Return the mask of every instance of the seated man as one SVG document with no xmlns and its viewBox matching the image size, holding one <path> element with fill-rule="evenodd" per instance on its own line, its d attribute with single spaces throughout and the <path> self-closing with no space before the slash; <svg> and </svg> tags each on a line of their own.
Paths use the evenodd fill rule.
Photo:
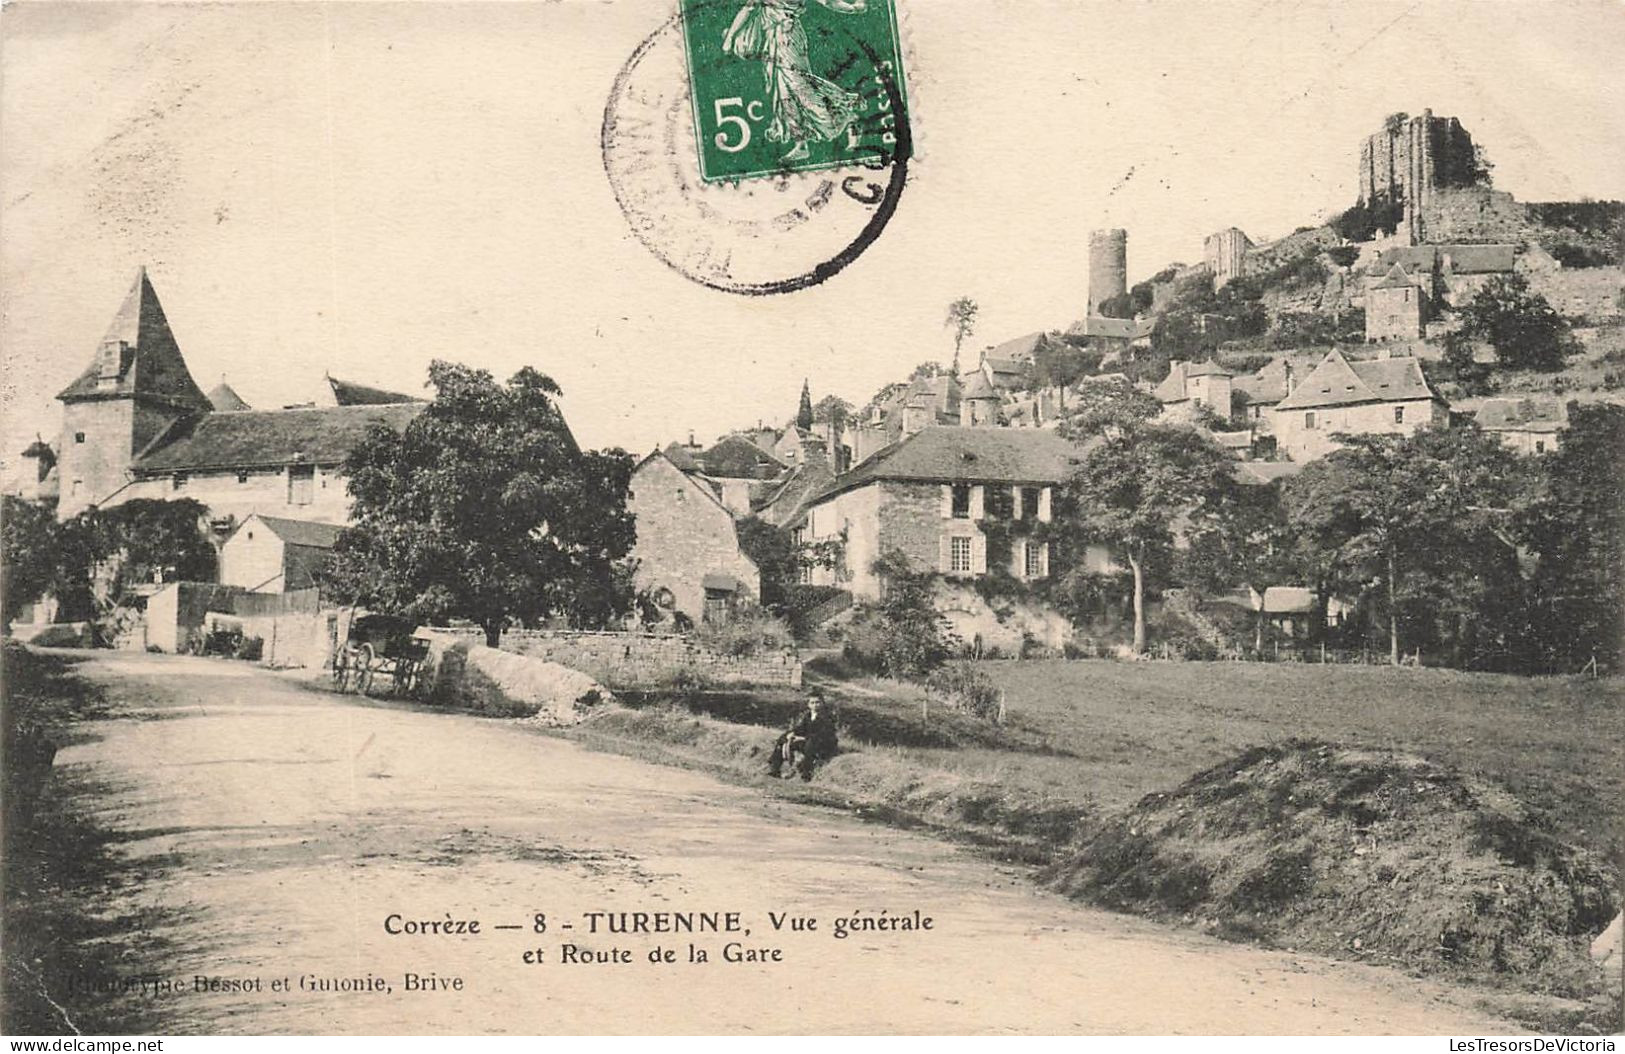
<svg viewBox="0 0 1625 1054">
<path fill-rule="evenodd" d="M 815 690 L 809 696 L 806 710 L 796 718 L 787 731 L 781 735 L 775 744 L 769 766 L 769 774 L 775 777 L 781 776 L 784 763 L 788 761 L 795 765 L 804 781 L 810 781 L 815 764 L 829 760 L 837 753 L 837 741 L 833 715 L 824 707 L 821 693 Z"/>
</svg>

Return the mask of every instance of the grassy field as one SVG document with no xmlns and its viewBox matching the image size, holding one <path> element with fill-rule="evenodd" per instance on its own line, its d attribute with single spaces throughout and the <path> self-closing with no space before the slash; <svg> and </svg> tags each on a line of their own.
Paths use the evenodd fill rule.
<svg viewBox="0 0 1625 1054">
<path fill-rule="evenodd" d="M 1213 932 L 1427 971 L 1443 969 L 1467 980 L 1590 999 L 1531 1012 L 1530 1021 L 1611 1029 L 1618 1012 L 1584 957 L 1584 936 L 1553 923 L 1558 964 L 1522 970 L 1496 947 L 1477 964 L 1445 959 L 1428 943 L 1439 931 L 1464 932 L 1453 914 L 1487 869 L 1498 869 L 1483 907 L 1492 935 L 1479 943 L 1523 942 L 1509 892 L 1552 886 L 1525 857 L 1531 844 L 1558 862 L 1547 871 L 1569 875 L 1577 900 L 1618 887 L 1625 778 L 1625 682 L 1578 678 L 1528 678 L 1366 665 L 1083 661 L 988 661 L 979 667 L 1005 691 L 1006 722 L 992 725 L 929 700 L 918 686 L 845 675 L 838 667 L 815 663 L 808 674 L 833 697 L 843 750 L 809 785 L 766 781 L 762 773 L 773 738 L 801 708 L 804 694 L 786 689 L 635 695 L 567 734 L 591 746 L 710 771 L 813 803 L 843 808 L 886 822 L 927 826 L 1017 859 L 1050 865 L 1049 880 L 1082 899 L 1180 922 L 1160 878 L 1139 902 L 1090 892 L 1091 883 L 1066 878 L 1115 846 L 1135 863 L 1105 870 L 1204 878 L 1184 922 Z M 1186 784 L 1197 774 L 1283 743 L 1283 755 L 1336 758 L 1371 753 L 1318 801 L 1314 778 L 1275 793 L 1253 776 L 1216 791 Z M 1413 882 L 1385 901 L 1360 883 L 1371 855 L 1362 848 L 1341 863 L 1336 840 L 1348 841 L 1335 815 L 1363 799 L 1399 841 L 1384 850 L 1402 854 L 1382 886 Z M 1181 803 L 1246 792 L 1264 804 L 1250 812 L 1244 794 L 1233 805 L 1256 823 L 1242 850 L 1207 830 L 1206 806 L 1191 810 Z M 1283 917 L 1280 906 L 1237 908 L 1227 884 L 1259 885 L 1248 862 L 1258 863 L 1305 925 L 1276 932 L 1262 920 Z M 1435 821 L 1407 813 L 1413 779 L 1449 788 L 1464 812 Z M 1337 877 L 1321 876 L 1312 899 L 1274 873 L 1312 853 Z M 1350 934 L 1318 932 L 1359 908 L 1370 916 L 1364 947 Z M 1171 808 L 1170 838 L 1154 843 L 1142 837 L 1147 819 Z M 1579 929 L 1596 929 L 1596 910 L 1611 914 L 1618 897 L 1604 893 Z M 1295 825 L 1274 820 L 1276 807 L 1295 801 Z M 1374 948 L 1369 941 L 1379 929 L 1417 943 L 1421 952 L 1393 936 Z M 1460 827 L 1449 858 L 1432 844 Z M 1597 854 L 1582 859 L 1552 841 Z M 1182 852 L 1206 869 L 1197 877 Z"/>
<path fill-rule="evenodd" d="M 969 774 L 985 773 L 1064 797 L 1086 794 L 1108 809 L 1128 806 L 1147 793 L 1171 789 L 1196 772 L 1257 745 L 1298 737 L 1408 752 L 1493 780 L 1551 818 L 1559 837 L 1619 859 L 1625 798 L 1625 682 L 1576 678 L 1527 678 L 1427 669 L 1299 664 L 1055 662 L 989 662 L 982 666 L 1006 692 L 1010 729 L 1023 741 L 1037 741 L 1064 755 L 1025 757 L 1007 750 L 961 749 L 933 760 Z"/>
</svg>

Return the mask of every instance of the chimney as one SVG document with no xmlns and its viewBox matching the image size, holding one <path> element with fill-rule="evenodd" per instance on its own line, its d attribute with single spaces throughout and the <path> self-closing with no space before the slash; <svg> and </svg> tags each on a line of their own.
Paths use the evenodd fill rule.
<svg viewBox="0 0 1625 1054">
<path fill-rule="evenodd" d="M 1294 388 L 1294 372 L 1290 358 L 1283 361 L 1284 382 L 1285 394 L 1290 395 Z"/>
<path fill-rule="evenodd" d="M 695 440 L 695 434 L 692 429 L 689 433 L 687 446 L 691 449 L 698 447 Z"/>
</svg>

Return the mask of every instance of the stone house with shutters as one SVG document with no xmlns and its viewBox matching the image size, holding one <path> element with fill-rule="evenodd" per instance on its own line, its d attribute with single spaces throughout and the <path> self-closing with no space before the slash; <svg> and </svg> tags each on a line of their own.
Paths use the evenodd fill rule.
<svg viewBox="0 0 1625 1054">
<path fill-rule="evenodd" d="M 760 569 L 740 550 L 735 516 L 709 482 L 695 471 L 687 470 L 665 451 L 657 450 L 645 457 L 633 470 L 627 506 L 636 521 L 636 541 L 631 554 L 636 562 L 635 587 L 648 593 L 667 619 L 696 623 L 724 619 L 738 603 L 760 599 Z"/>
<path fill-rule="evenodd" d="M 1338 448 L 1337 434 L 1412 434 L 1422 428 L 1449 423 L 1449 406 L 1430 386 L 1417 359 L 1407 356 L 1382 357 L 1372 360 L 1350 360 L 1334 349 L 1272 411 L 1272 429 L 1279 451 L 1300 462 L 1318 459 Z"/>
<path fill-rule="evenodd" d="M 283 524 L 326 525 L 286 528 L 304 541 L 331 535 L 350 520 L 350 498 L 341 467 L 350 452 L 374 425 L 403 431 L 429 404 L 398 393 L 327 378 L 323 404 L 254 411 L 224 381 L 207 395 L 195 383 L 149 277 L 142 268 L 86 370 L 57 396 L 63 405 L 63 429 L 54 473 L 58 517 L 65 520 L 88 508 L 113 506 L 135 499 L 196 499 L 208 509 L 210 524 L 220 544 L 257 514 Z"/>
<path fill-rule="evenodd" d="M 1073 473 L 1080 455 L 1076 446 L 1047 430 L 949 426 L 930 426 L 905 438 L 838 477 L 809 501 L 794 529 L 801 542 L 840 541 L 843 555 L 838 568 L 813 570 L 812 583 L 846 588 L 860 599 L 878 599 L 883 585 L 871 568 L 878 557 L 892 550 L 902 551 L 916 568 L 938 572 L 951 579 L 974 579 L 1001 568 L 1023 581 L 1050 576 L 1050 544 L 1034 536 L 1033 528 L 1050 521 L 1055 489 Z"/>
</svg>

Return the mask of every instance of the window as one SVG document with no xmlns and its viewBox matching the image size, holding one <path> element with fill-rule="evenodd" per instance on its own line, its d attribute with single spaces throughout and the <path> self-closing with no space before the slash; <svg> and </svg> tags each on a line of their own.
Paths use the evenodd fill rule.
<svg viewBox="0 0 1625 1054">
<path fill-rule="evenodd" d="M 80 431 L 75 433 L 74 440 L 76 444 L 83 444 L 86 440 L 86 432 Z"/>
<path fill-rule="evenodd" d="M 952 518 L 961 519 L 966 519 L 970 518 L 971 492 L 971 486 L 967 484 L 954 484 L 952 488 L 951 511 Z"/>
<path fill-rule="evenodd" d="M 1316 429 L 1316 415 L 1313 411 L 1305 412 L 1304 424 L 1305 430 L 1312 430 Z"/>
<path fill-rule="evenodd" d="M 289 467 L 288 486 L 288 504 L 297 505 L 309 505 L 313 499 L 315 466 L 311 465 L 293 465 Z"/>
<path fill-rule="evenodd" d="M 1030 579 L 1044 577 L 1044 544 L 1028 541 L 1025 545 L 1024 575 Z"/>
<path fill-rule="evenodd" d="M 1034 487 L 1021 487 L 1022 519 L 1036 519 L 1039 515 L 1041 500 L 1041 489 Z"/>
<path fill-rule="evenodd" d="M 188 475 L 185 473 L 175 473 L 172 478 L 172 490 L 177 491 L 184 490 L 188 483 Z"/>
<path fill-rule="evenodd" d="M 236 478 L 238 484 L 246 484 L 249 479 L 249 473 L 246 471 L 238 471 Z"/>
<path fill-rule="evenodd" d="M 1535 453 L 1544 453 L 1546 449 L 1545 441 L 1541 440 L 1536 440 L 1534 445 Z"/>
<path fill-rule="evenodd" d="M 972 556 L 972 540 L 968 535 L 950 538 L 950 573 L 961 574 L 968 574 L 972 572 L 973 565 Z"/>
<path fill-rule="evenodd" d="M 1014 512 L 1014 495 L 1010 489 L 1006 487 L 993 486 L 988 488 L 985 495 L 986 509 L 986 514 L 989 519 L 1000 520 L 1007 520 L 1011 518 Z"/>
<path fill-rule="evenodd" d="M 1405 408 L 1402 406 L 1398 406 L 1394 408 L 1394 423 L 1404 423 L 1404 418 Z"/>
</svg>

